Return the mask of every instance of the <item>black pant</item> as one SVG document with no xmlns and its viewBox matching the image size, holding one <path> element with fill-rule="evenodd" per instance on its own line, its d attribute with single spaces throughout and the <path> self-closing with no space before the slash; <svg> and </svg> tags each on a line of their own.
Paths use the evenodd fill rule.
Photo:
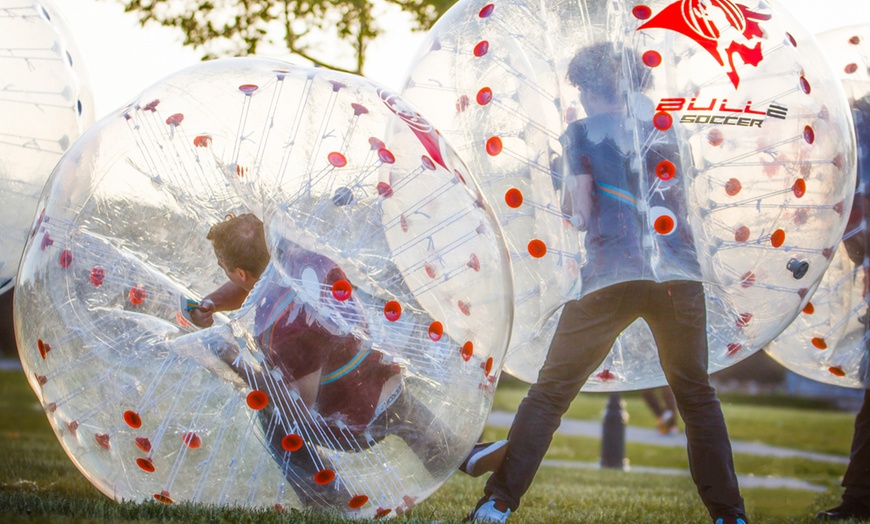
<svg viewBox="0 0 870 524">
<path fill-rule="evenodd" d="M 450 428 L 443 424 L 429 408 L 408 391 L 406 386 L 402 386 L 402 391 L 393 403 L 361 432 L 353 432 L 332 426 L 319 427 L 319 437 L 307 440 L 299 450 L 289 453 L 282 448 L 282 440 L 286 434 L 275 421 L 275 412 L 261 411 L 260 421 L 265 431 L 269 449 L 288 482 L 304 505 L 314 507 L 347 508 L 347 503 L 353 496 L 338 479 L 326 484 L 318 484 L 314 477 L 320 470 L 327 469 L 339 473 L 324 455 L 318 452 L 318 447 L 347 452 L 361 452 L 379 443 L 388 435 L 396 435 L 407 444 L 433 475 L 447 474 L 446 469 L 452 456 L 450 452 L 463 444 Z"/>
<path fill-rule="evenodd" d="M 745 513 L 734 470 L 731 448 L 723 416 L 715 390 L 710 384 L 707 369 L 706 308 L 703 286 L 698 282 L 678 281 L 662 283 L 647 281 L 633 281 L 613 285 L 566 304 L 537 381 L 521 403 L 510 431 L 506 457 L 499 470 L 490 477 L 484 492 L 505 501 L 512 510 L 516 509 L 535 475 L 565 412 L 589 376 L 607 356 L 617 336 L 637 318 L 643 317 L 649 325 L 657 345 L 662 368 L 675 396 L 687 435 L 690 470 L 702 500 L 712 517 Z"/>
<path fill-rule="evenodd" d="M 842 498 L 846 502 L 863 506 L 870 510 L 870 390 L 865 390 L 864 401 L 855 419 L 855 430 L 852 442 L 850 458 L 842 483 L 845 489 Z"/>
</svg>

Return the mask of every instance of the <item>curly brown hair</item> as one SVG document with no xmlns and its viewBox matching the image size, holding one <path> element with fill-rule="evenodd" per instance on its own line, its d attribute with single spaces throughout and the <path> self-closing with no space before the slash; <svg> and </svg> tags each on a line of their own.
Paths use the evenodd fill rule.
<svg viewBox="0 0 870 524">
<path fill-rule="evenodd" d="M 211 241 L 216 255 L 226 266 L 231 271 L 239 268 L 248 272 L 256 278 L 260 277 L 268 264 L 270 256 L 265 239 L 265 234 L 263 222 L 253 214 L 244 214 L 237 216 L 228 214 L 223 221 L 212 226 L 207 235 L 207 239 Z"/>
</svg>

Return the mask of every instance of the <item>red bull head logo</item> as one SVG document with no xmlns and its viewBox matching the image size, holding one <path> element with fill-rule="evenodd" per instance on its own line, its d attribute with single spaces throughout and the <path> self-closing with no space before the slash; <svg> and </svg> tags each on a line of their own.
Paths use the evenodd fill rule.
<svg viewBox="0 0 870 524">
<path fill-rule="evenodd" d="M 709 52 L 721 66 L 729 68 L 727 75 L 736 89 L 739 85 L 740 79 L 734 63 L 735 55 L 745 64 L 757 67 L 763 58 L 760 41 L 751 46 L 752 40 L 764 34 L 758 22 L 769 20 L 772 15 L 755 12 L 742 5 L 729 0 L 679 0 L 666 7 L 638 28 L 638 30 L 660 28 L 675 31 L 691 38 Z M 638 11 L 635 7 L 635 13 L 642 12 L 649 13 L 648 9 Z"/>
</svg>

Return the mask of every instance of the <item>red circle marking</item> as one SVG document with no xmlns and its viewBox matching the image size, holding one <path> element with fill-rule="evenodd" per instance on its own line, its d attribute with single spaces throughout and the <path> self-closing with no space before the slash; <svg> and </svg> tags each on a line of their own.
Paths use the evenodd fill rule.
<svg viewBox="0 0 870 524">
<path fill-rule="evenodd" d="M 493 95 L 492 90 L 488 87 L 484 87 L 479 90 L 476 96 L 476 100 L 479 105 L 483 106 L 488 104 L 492 99 Z"/>
<path fill-rule="evenodd" d="M 438 321 L 435 321 L 430 324 L 428 331 L 429 338 L 433 341 L 437 342 L 442 338 L 443 334 L 443 327 L 442 323 Z"/>
<path fill-rule="evenodd" d="M 289 434 L 282 438 L 281 445 L 285 451 L 292 452 L 299 450 L 303 445 L 303 440 L 301 436 L 297 434 Z"/>
<path fill-rule="evenodd" d="M 725 184 L 725 191 L 728 196 L 735 196 L 742 190 L 742 185 L 738 179 L 734 178 L 730 178 Z"/>
<path fill-rule="evenodd" d="M 489 138 L 486 142 L 485 148 L 487 153 L 491 156 L 495 156 L 499 154 L 502 150 L 503 146 L 501 139 L 497 135 Z"/>
<path fill-rule="evenodd" d="M 673 120 L 670 114 L 666 112 L 659 112 L 654 115 L 653 120 L 653 124 L 658 130 L 663 131 L 670 129 L 673 123 Z"/>
<path fill-rule="evenodd" d="M 132 428 L 137 429 L 141 427 L 142 423 L 141 417 L 134 411 L 129 410 L 124 412 L 123 417 L 125 423 Z"/>
<path fill-rule="evenodd" d="M 476 44 L 473 50 L 473 54 L 477 57 L 481 57 L 488 53 L 489 45 L 488 41 L 484 40 Z"/>
<path fill-rule="evenodd" d="M 100 446 L 105 449 L 110 449 L 110 436 L 107 434 L 100 434 L 95 434 L 95 439 Z"/>
<path fill-rule="evenodd" d="M 740 313 L 736 321 L 736 326 L 742 328 L 749 324 L 753 316 L 751 313 Z"/>
<path fill-rule="evenodd" d="M 793 47 L 797 47 L 797 43 L 795 39 L 790 33 L 786 32 L 786 35 L 789 41 Z"/>
<path fill-rule="evenodd" d="M 521 206 L 523 202 L 523 196 L 521 191 L 517 188 L 510 188 L 505 194 L 505 201 L 508 206 L 512 208 L 517 208 Z"/>
<path fill-rule="evenodd" d="M 810 315 L 814 313 L 814 306 L 811 301 L 808 301 L 806 305 L 802 310 L 803 313 L 806 314 Z"/>
<path fill-rule="evenodd" d="M 659 66 L 662 62 L 662 58 L 659 52 L 652 50 L 650 50 L 643 53 L 642 58 L 645 65 L 652 68 Z"/>
<path fill-rule="evenodd" d="M 247 395 L 246 400 L 249 407 L 254 410 L 257 411 L 264 409 L 267 405 L 269 400 L 268 396 L 265 392 L 258 390 L 253 390 Z"/>
<path fill-rule="evenodd" d="M 494 10 L 494 4 L 490 3 L 488 4 L 487 4 L 479 11 L 478 16 L 481 18 L 485 18 L 490 17 Z"/>
<path fill-rule="evenodd" d="M 195 433 L 193 432 L 188 432 L 183 435 L 182 439 L 183 443 L 191 449 L 196 449 L 200 447 L 202 442 L 200 437 Z"/>
<path fill-rule="evenodd" d="M 343 154 L 336 152 L 330 152 L 327 157 L 330 164 L 336 167 L 340 168 L 346 166 L 347 161 Z"/>
<path fill-rule="evenodd" d="M 803 137 L 805 141 L 809 144 L 813 144 L 815 139 L 815 135 L 813 130 L 811 126 L 807 125 L 804 129 L 803 133 Z"/>
<path fill-rule="evenodd" d="M 195 137 L 193 141 L 195 147 L 208 147 L 212 140 L 211 136 L 205 135 L 200 135 Z"/>
<path fill-rule="evenodd" d="M 799 83 L 802 90 L 805 94 L 809 94 L 811 91 L 811 87 L 807 79 L 803 76 L 801 76 L 799 80 Z"/>
<path fill-rule="evenodd" d="M 480 261 L 476 254 L 472 253 L 469 258 L 469 260 L 466 265 L 472 269 L 476 272 L 480 272 Z"/>
<path fill-rule="evenodd" d="M 844 377 L 846 373 L 845 372 L 841 367 L 837 366 L 832 366 L 828 368 L 828 371 L 832 374 L 838 377 Z"/>
<path fill-rule="evenodd" d="M 858 71 L 858 67 L 856 63 L 851 63 L 847 65 L 846 65 L 844 69 L 845 73 L 849 74 L 853 74 Z"/>
<path fill-rule="evenodd" d="M 722 144 L 724 140 L 724 137 L 722 131 L 718 129 L 711 129 L 706 136 L 707 140 L 712 146 L 716 147 Z"/>
<path fill-rule="evenodd" d="M 136 460 L 137 465 L 143 470 L 150 473 L 154 472 L 155 468 L 152 461 L 148 458 L 141 458 L 141 457 Z"/>
<path fill-rule="evenodd" d="M 143 304 L 147 297 L 147 291 L 141 286 L 138 285 L 131 288 L 128 295 L 130 303 L 135 306 L 139 306 Z"/>
<path fill-rule="evenodd" d="M 473 354 L 473 344 L 471 341 L 467 341 L 461 348 L 461 356 L 464 361 L 468 362 L 471 358 Z"/>
<path fill-rule="evenodd" d="M 470 302 L 467 302 L 463 300 L 459 300 L 457 303 L 457 306 L 462 313 L 466 316 L 470 316 L 471 314 L 471 306 Z"/>
<path fill-rule="evenodd" d="M 391 164 L 395 163 L 395 157 L 389 150 L 385 148 L 380 148 L 377 153 L 379 158 L 383 163 L 387 164 Z"/>
<path fill-rule="evenodd" d="M 664 181 L 670 180 L 675 177 L 676 172 L 676 168 L 674 163 L 667 160 L 662 160 L 657 164 L 655 169 L 657 177 Z"/>
<path fill-rule="evenodd" d="M 164 490 L 161 493 L 153 495 L 154 499 L 162 503 L 167 504 L 171 504 L 175 501 L 169 496 L 169 492 Z"/>
<path fill-rule="evenodd" d="M 335 472 L 329 469 L 325 469 L 317 472 L 314 476 L 315 483 L 319 485 L 326 485 L 332 482 L 335 478 Z"/>
<path fill-rule="evenodd" d="M 396 301 L 390 301 L 385 304 L 384 309 L 384 315 L 387 320 L 391 322 L 395 322 L 400 318 L 402 311 L 401 305 Z"/>
<path fill-rule="evenodd" d="M 756 278 L 754 274 L 750 270 L 741 276 L 741 281 L 740 285 L 744 288 L 748 288 L 754 285 Z"/>
<path fill-rule="evenodd" d="M 393 193 L 392 187 L 386 182 L 378 182 L 376 188 L 378 192 L 382 197 L 387 198 L 391 197 Z"/>
<path fill-rule="evenodd" d="M 811 342 L 817 349 L 822 350 L 826 349 L 827 345 L 824 339 L 820 337 L 815 337 L 813 338 L 812 338 Z"/>
<path fill-rule="evenodd" d="M 435 164 L 434 163 L 428 156 L 424 155 L 421 158 L 421 162 L 424 167 L 429 170 L 435 170 L 436 168 Z"/>
<path fill-rule="evenodd" d="M 50 350 L 50 346 L 49 344 L 44 342 L 42 339 L 38 339 L 37 344 L 38 350 L 42 358 L 45 359 L 47 354 Z"/>
<path fill-rule="evenodd" d="M 732 356 L 737 353 L 742 349 L 742 344 L 738 343 L 732 343 L 734 342 L 727 344 L 727 348 L 726 353 L 727 356 Z"/>
<path fill-rule="evenodd" d="M 486 362 L 485 365 L 484 369 L 486 377 L 487 376 L 489 376 L 492 370 L 493 364 L 493 358 L 489 357 Z"/>
<path fill-rule="evenodd" d="M 376 151 L 380 149 L 385 148 L 385 146 L 384 142 L 379 139 L 375 137 L 370 137 L 369 139 L 369 143 L 371 147 L 371 151 L 372 150 Z"/>
<path fill-rule="evenodd" d="M 793 186 L 793 190 L 795 197 L 799 198 L 803 197 L 806 192 L 806 183 L 804 179 L 797 179 Z"/>
<path fill-rule="evenodd" d="M 350 501 L 348 502 L 348 506 L 353 509 L 359 509 L 367 503 L 369 499 L 366 495 L 357 495 L 352 497 Z"/>
<path fill-rule="evenodd" d="M 616 375 L 613 373 L 608 369 L 604 369 L 596 375 L 596 377 L 605 382 L 616 378 Z"/>
<path fill-rule="evenodd" d="M 860 36 L 856 35 L 855 35 L 851 37 L 850 37 L 848 41 L 851 45 L 856 45 L 860 44 L 861 40 Z"/>
<path fill-rule="evenodd" d="M 469 99 L 467 95 L 463 94 L 458 99 L 455 105 L 457 112 L 464 112 L 468 108 L 469 104 Z"/>
<path fill-rule="evenodd" d="M 335 299 L 339 301 L 344 301 L 348 300 L 351 296 L 352 292 L 352 288 L 349 282 L 343 279 L 335 282 L 332 287 L 332 294 Z"/>
<path fill-rule="evenodd" d="M 354 112 L 354 115 L 357 116 L 370 113 L 369 112 L 369 110 L 364 106 L 360 104 L 356 103 L 352 103 L 351 106 Z"/>
<path fill-rule="evenodd" d="M 144 437 L 137 437 L 134 442 L 137 447 L 141 450 L 146 453 L 150 452 L 152 448 L 151 443 L 149 439 Z"/>
<path fill-rule="evenodd" d="M 257 89 L 258 91 L 258 86 L 253 84 L 245 84 L 240 86 L 239 85 L 239 90 L 243 92 L 245 95 L 249 96 L 253 94 Z"/>
<path fill-rule="evenodd" d="M 782 246 L 785 240 L 785 232 L 781 229 L 776 229 L 771 236 L 770 242 L 773 247 L 778 248 Z"/>
<path fill-rule="evenodd" d="M 89 280 L 94 287 L 98 287 L 102 284 L 105 277 L 105 271 L 103 267 L 99 266 L 95 266 L 91 271 L 89 276 Z"/>
<path fill-rule="evenodd" d="M 176 113 L 168 117 L 165 121 L 167 125 L 173 126 L 177 126 L 181 124 L 184 118 L 184 115 L 180 113 Z"/>
<path fill-rule="evenodd" d="M 648 6 L 644 5 L 636 5 L 632 10 L 632 15 L 636 18 L 640 20 L 646 20 L 651 17 L 652 11 Z"/>
<path fill-rule="evenodd" d="M 545 243 L 539 239 L 532 239 L 528 244 L 527 248 L 530 255 L 535 258 L 540 258 L 546 255 L 547 248 Z"/>
<path fill-rule="evenodd" d="M 654 224 L 654 228 L 657 233 L 664 235 L 669 233 L 673 231 L 675 224 L 673 218 L 666 214 L 660 216 L 655 219 Z"/>
<path fill-rule="evenodd" d="M 73 255 L 69 249 L 64 249 L 60 255 L 59 259 L 59 263 L 61 267 L 65 269 L 69 267 L 73 260 Z"/>
</svg>

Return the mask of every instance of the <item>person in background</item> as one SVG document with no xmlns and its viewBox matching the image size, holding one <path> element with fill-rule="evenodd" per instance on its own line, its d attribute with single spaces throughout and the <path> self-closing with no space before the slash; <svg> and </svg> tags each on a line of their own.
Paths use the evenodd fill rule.
<svg viewBox="0 0 870 524">
<path fill-rule="evenodd" d="M 660 434 L 665 435 L 677 433 L 679 429 L 678 428 L 676 400 L 670 387 L 668 386 L 662 386 L 662 387 L 643 390 L 642 395 L 645 402 L 656 417 L 656 427 Z"/>
</svg>

